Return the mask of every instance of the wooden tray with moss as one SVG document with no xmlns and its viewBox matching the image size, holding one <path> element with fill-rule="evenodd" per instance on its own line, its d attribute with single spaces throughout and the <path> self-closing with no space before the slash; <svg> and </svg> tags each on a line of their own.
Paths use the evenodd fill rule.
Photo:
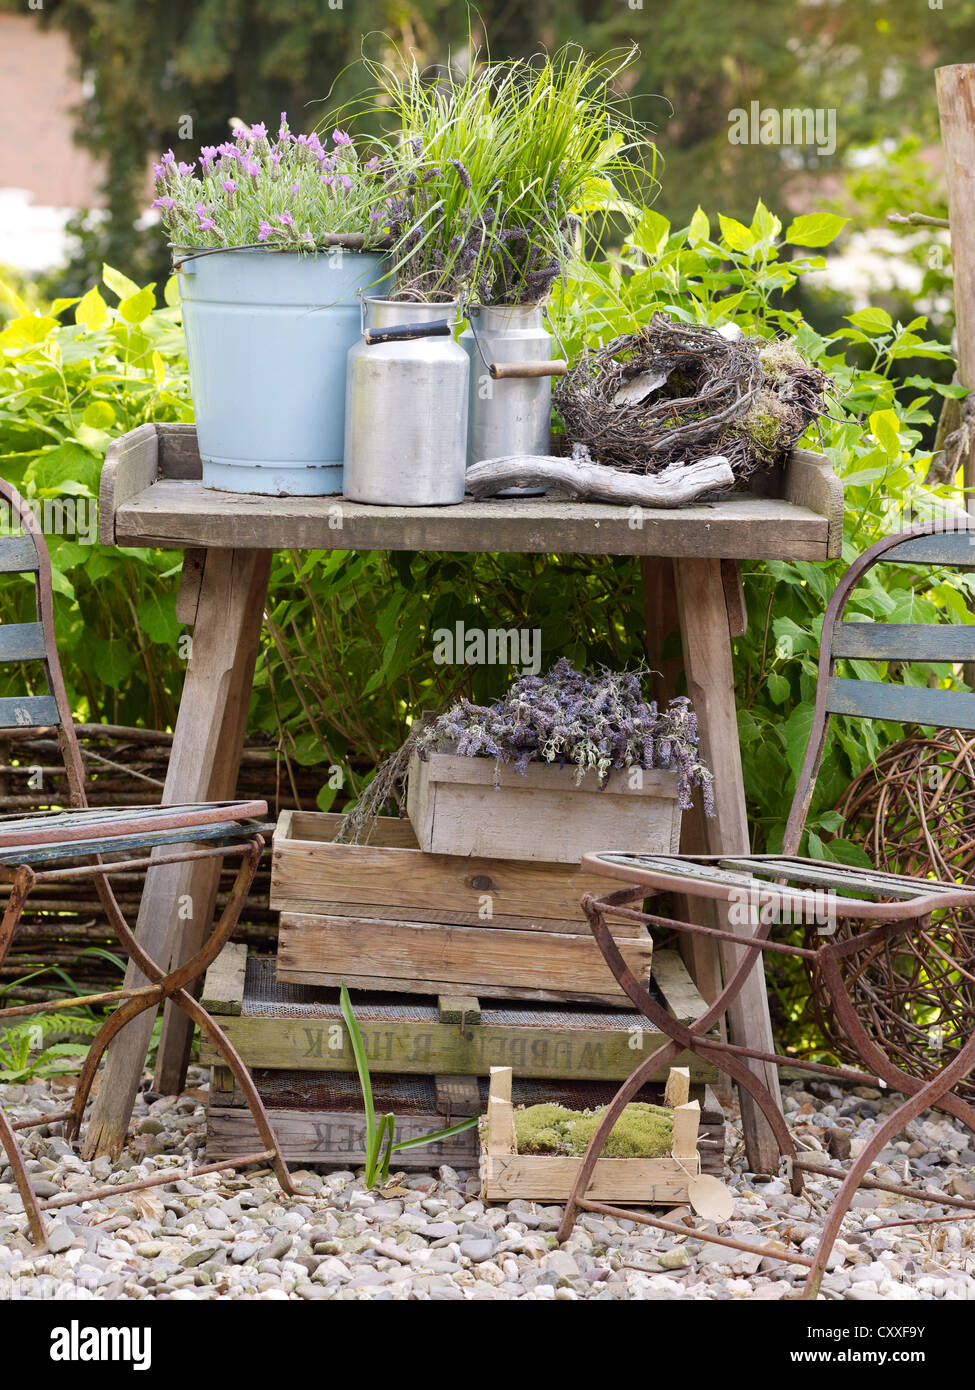
<svg viewBox="0 0 975 1390">
<path fill-rule="evenodd" d="M 491 1068 L 487 1116 L 481 1127 L 481 1171 L 483 1200 L 503 1202 L 515 1199 L 567 1201 L 587 1147 L 604 1111 L 575 1112 L 550 1103 L 515 1109 L 511 1103 L 512 1069 Z M 684 1069 L 672 1069 L 663 1107 L 640 1103 L 628 1105 L 610 1134 L 602 1156 L 597 1160 L 587 1196 L 597 1201 L 652 1205 L 677 1205 L 688 1201 L 688 1182 L 702 1172 L 698 1144 L 701 1105 L 687 1100 L 689 1080 Z"/>
</svg>

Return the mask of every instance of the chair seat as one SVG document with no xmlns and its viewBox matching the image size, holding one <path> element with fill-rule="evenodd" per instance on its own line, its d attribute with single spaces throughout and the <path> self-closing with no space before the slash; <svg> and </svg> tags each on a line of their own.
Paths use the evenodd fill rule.
<svg viewBox="0 0 975 1390">
<path fill-rule="evenodd" d="M 720 856 L 655 855 L 602 852 L 585 855 L 582 870 L 662 891 L 734 902 L 745 896 L 749 906 L 778 908 L 790 922 L 815 920 L 826 904 L 832 915 L 886 921 L 915 919 L 936 910 L 959 906 L 975 907 L 975 887 L 841 865 L 831 862 L 796 857 L 766 855 Z"/>
<path fill-rule="evenodd" d="M 28 816 L 0 817 L 0 865 L 29 864 L 110 852 L 208 840 L 249 838 L 261 828 L 254 819 L 268 814 L 265 801 L 252 800 L 178 805 L 112 808 L 105 807 L 39 812 Z"/>
</svg>

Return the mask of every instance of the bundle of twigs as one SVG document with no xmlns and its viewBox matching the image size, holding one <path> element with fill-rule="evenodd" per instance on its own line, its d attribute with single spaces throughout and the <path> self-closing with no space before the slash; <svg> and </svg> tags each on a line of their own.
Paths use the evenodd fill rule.
<svg viewBox="0 0 975 1390">
<path fill-rule="evenodd" d="M 583 445 L 598 462 L 629 472 L 655 475 L 673 464 L 690 463 L 717 453 L 728 458 L 738 489 L 757 473 L 781 463 L 813 419 L 824 413 L 825 373 L 808 363 L 788 343 L 750 340 L 738 332 L 681 323 L 658 311 L 644 329 L 585 351 L 567 375 L 555 384 L 554 399 L 572 446 Z"/>
</svg>

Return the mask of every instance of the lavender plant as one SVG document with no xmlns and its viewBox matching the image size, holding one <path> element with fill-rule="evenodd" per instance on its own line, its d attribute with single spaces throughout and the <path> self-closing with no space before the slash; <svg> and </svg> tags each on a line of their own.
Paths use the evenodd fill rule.
<svg viewBox="0 0 975 1390">
<path fill-rule="evenodd" d="M 294 135 L 283 112 L 276 140 L 272 140 L 264 123 L 238 127 L 235 138 L 218 146 L 203 146 L 194 163 L 177 162 L 170 149 L 154 167 L 157 195 L 152 206 L 158 209 L 174 247 L 261 247 L 312 252 L 342 239 L 351 245 L 378 246 L 388 235 L 389 168 L 380 153 L 362 161 L 351 136 L 337 127 L 323 143 L 318 133 Z"/>
</svg>

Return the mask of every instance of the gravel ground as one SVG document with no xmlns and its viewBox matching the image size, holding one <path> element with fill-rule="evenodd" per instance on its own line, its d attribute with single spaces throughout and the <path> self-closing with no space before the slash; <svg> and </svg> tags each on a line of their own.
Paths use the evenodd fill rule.
<svg viewBox="0 0 975 1390">
<path fill-rule="evenodd" d="M 714 1228 L 692 1216 L 696 1230 L 686 1238 L 584 1213 L 564 1247 L 554 1241 L 561 1208 L 522 1201 L 486 1208 L 479 1199 L 477 1174 L 441 1167 L 437 1172 L 394 1177 L 382 1193 L 365 1192 L 360 1173 L 300 1171 L 294 1177 L 311 1195 L 285 1200 L 268 1170 L 216 1174 L 51 1212 L 51 1253 L 34 1259 L 10 1169 L 0 1170 L 0 1298 L 371 1300 L 781 1299 L 801 1284 L 805 1272 L 762 1255 L 729 1250 L 701 1239 Z M 880 1222 L 939 1212 L 943 1209 L 865 1190 L 847 1219 L 822 1291 L 828 1299 L 975 1299 L 975 1221 L 871 1231 Z M 44 1129 L 22 1136 L 37 1190 L 42 1196 L 140 1176 L 202 1158 L 206 1075 L 195 1071 L 183 1097 L 140 1098 L 133 1120 L 134 1137 L 119 1164 L 103 1158 L 85 1164 L 57 1134 Z M 744 1171 L 739 1134 L 730 1126 L 728 1182 L 735 1192 L 735 1217 L 721 1230 L 746 1242 L 812 1250 L 835 1183 L 811 1176 L 804 1198 L 794 1198 L 780 1180 L 763 1181 Z M 873 1175 L 975 1198 L 975 1138 L 938 1113 L 913 1122 L 874 1166 Z M 864 1087 L 851 1091 L 817 1083 L 815 1095 L 795 1084 L 785 1089 L 786 1114 L 803 1149 L 841 1156 L 849 1145 L 854 1153 L 896 1101 Z M 52 1085 L 0 1086 L 0 1102 L 15 1119 L 52 1108 Z"/>
</svg>

